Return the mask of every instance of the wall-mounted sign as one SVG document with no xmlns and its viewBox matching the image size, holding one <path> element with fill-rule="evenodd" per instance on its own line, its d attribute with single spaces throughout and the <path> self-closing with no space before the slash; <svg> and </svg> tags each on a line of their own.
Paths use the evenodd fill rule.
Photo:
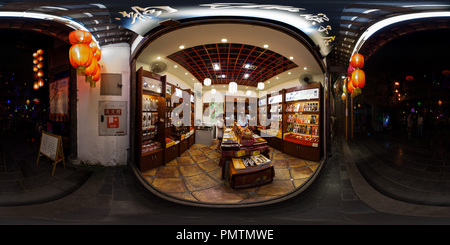
<svg viewBox="0 0 450 245">
<path fill-rule="evenodd" d="M 321 54 L 325 56 L 331 51 L 332 43 L 335 39 L 335 35 L 328 16 L 322 12 L 318 12 L 302 7 L 262 3 L 205 3 L 204 1 L 190 0 L 188 3 L 180 1 L 181 2 L 170 6 L 158 5 L 144 5 L 140 2 L 133 5 L 130 2 L 130 7 L 125 7 L 120 10 L 115 10 L 118 8 L 112 8 L 111 13 L 112 21 L 121 26 L 129 29 L 143 36 L 147 35 L 151 30 L 167 22 L 186 20 L 198 18 L 214 17 L 248 17 L 265 19 L 285 23 L 303 32 L 310 37 L 313 42 L 320 47 Z"/>
<path fill-rule="evenodd" d="M 296 91 L 288 93 L 286 93 L 286 101 L 308 100 L 311 99 L 318 99 L 319 97 L 319 89 L 317 88 L 313 88 L 315 89 L 309 89 Z"/>
</svg>

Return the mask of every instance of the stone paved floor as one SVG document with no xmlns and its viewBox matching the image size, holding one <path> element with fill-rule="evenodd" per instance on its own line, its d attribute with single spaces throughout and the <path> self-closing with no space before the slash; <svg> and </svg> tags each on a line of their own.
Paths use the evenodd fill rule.
<svg viewBox="0 0 450 245">
<path fill-rule="evenodd" d="M 271 148 L 270 155 L 275 171 L 275 176 L 273 182 L 262 186 L 238 190 L 231 188 L 228 181 L 221 179 L 222 169 L 219 165 L 220 153 L 216 151 L 215 141 L 211 146 L 199 144 L 194 145 L 180 156 L 165 165 L 142 173 L 144 177 L 151 186 L 169 195 L 185 200 L 203 203 L 248 203 L 262 201 L 283 196 L 295 190 L 304 184 L 309 177 L 313 174 L 319 163 L 296 158 Z"/>
<path fill-rule="evenodd" d="M 361 134 L 355 134 L 355 138 L 349 141 L 349 146 L 358 168 L 367 181 L 376 189 L 381 193 L 394 199 L 411 203 L 427 205 L 446 206 L 450 206 L 450 130 L 433 130 L 431 129 L 425 132 L 425 136 L 421 137 L 415 135 L 409 140 L 405 131 L 394 131 L 377 133 L 370 136 L 364 136 Z"/>
</svg>

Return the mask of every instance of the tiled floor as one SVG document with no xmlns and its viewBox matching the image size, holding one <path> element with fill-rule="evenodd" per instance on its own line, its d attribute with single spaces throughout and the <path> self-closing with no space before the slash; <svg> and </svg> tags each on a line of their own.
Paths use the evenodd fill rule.
<svg viewBox="0 0 450 245">
<path fill-rule="evenodd" d="M 257 202 L 279 197 L 285 195 L 299 187 L 311 176 L 318 166 L 318 162 L 307 161 L 293 157 L 271 148 L 270 155 L 275 171 L 275 176 L 272 183 L 257 187 L 238 190 L 230 188 L 228 181 L 221 179 L 222 175 L 222 169 L 219 165 L 220 153 L 215 150 L 216 146 L 214 142 L 212 146 L 197 144 L 194 145 L 180 156 L 165 165 L 142 173 L 149 184 L 167 194 L 182 199 L 196 202 L 207 203 L 229 203 L 227 204 Z"/>
</svg>

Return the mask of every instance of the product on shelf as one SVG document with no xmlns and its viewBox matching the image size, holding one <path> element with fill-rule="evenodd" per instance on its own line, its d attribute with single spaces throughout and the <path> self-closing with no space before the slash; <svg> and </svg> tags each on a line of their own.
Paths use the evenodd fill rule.
<svg viewBox="0 0 450 245">
<path fill-rule="evenodd" d="M 261 154 L 259 154 L 259 155 L 247 157 L 237 158 L 232 158 L 232 162 L 235 169 L 240 170 L 238 169 L 243 169 L 251 167 L 255 167 L 261 165 L 267 164 L 271 162 L 272 161 L 265 156 Z"/>
</svg>

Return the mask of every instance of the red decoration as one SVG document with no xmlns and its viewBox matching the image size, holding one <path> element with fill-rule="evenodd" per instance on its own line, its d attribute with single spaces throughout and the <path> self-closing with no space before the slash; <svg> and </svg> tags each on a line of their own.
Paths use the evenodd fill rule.
<svg viewBox="0 0 450 245">
<path fill-rule="evenodd" d="M 90 32 L 82 30 L 74 30 L 76 31 L 72 31 L 69 35 L 69 42 L 73 45 L 81 43 L 89 45 L 91 43 L 92 39 L 92 35 Z"/>
<path fill-rule="evenodd" d="M 442 74 L 446 76 L 449 76 L 450 74 L 450 70 L 446 69 L 442 71 Z"/>
<path fill-rule="evenodd" d="M 77 74 L 80 75 L 85 75 L 85 68 L 90 66 L 92 62 L 93 55 L 90 46 L 86 44 L 79 43 L 72 46 L 69 51 L 69 59 L 72 66 L 77 69 Z"/>
<path fill-rule="evenodd" d="M 94 56 L 92 59 L 91 65 L 88 67 L 86 67 L 85 72 L 86 78 L 86 82 L 92 82 L 92 77 L 97 73 L 98 67 L 98 62 L 96 58 Z"/>
<path fill-rule="evenodd" d="M 349 93 L 353 93 L 355 90 L 355 88 L 352 83 L 353 83 L 352 80 L 353 79 L 349 79 L 347 87 Z"/>
<path fill-rule="evenodd" d="M 363 68 L 364 64 L 364 59 L 363 55 L 357 53 L 352 56 L 350 61 L 350 65 L 355 68 Z"/>
<path fill-rule="evenodd" d="M 408 81 L 412 81 L 413 80 L 413 76 L 406 76 L 406 80 Z"/>
<path fill-rule="evenodd" d="M 350 77 L 355 69 L 351 64 L 350 64 L 348 68 L 348 76 Z"/>
<path fill-rule="evenodd" d="M 353 71 L 351 79 L 353 87 L 358 88 L 363 88 L 365 84 L 365 75 L 364 71 L 360 69 L 355 69 L 357 70 Z"/>
<path fill-rule="evenodd" d="M 101 50 L 97 48 L 94 54 L 94 57 L 97 58 L 98 61 L 100 61 L 101 57 Z"/>
</svg>

